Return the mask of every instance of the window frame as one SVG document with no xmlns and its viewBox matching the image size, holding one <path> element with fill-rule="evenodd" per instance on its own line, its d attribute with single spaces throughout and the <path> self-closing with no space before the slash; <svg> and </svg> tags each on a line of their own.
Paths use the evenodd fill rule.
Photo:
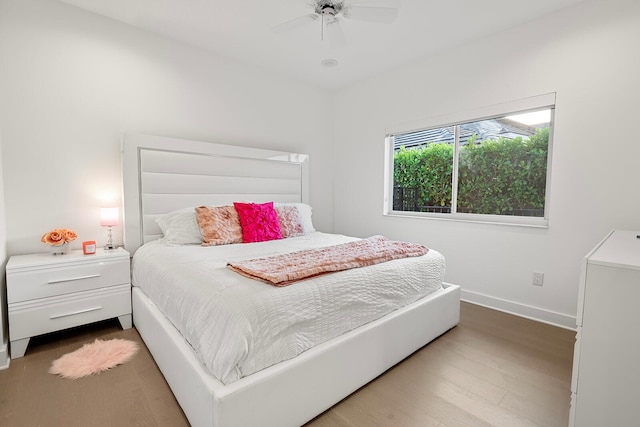
<svg viewBox="0 0 640 427">
<path fill-rule="evenodd" d="M 551 170 L 553 146 L 553 136 L 555 123 L 556 93 L 554 92 L 479 108 L 472 109 L 388 127 L 385 131 L 384 202 L 383 215 L 393 217 L 412 217 L 430 219 L 533 227 L 548 228 L 549 224 Z M 450 126 L 454 126 L 457 133 L 460 124 L 485 120 L 544 109 L 551 109 L 545 189 L 544 217 L 537 217 L 467 213 L 457 213 L 457 193 L 459 152 L 458 138 L 455 138 L 453 169 L 451 213 L 442 213 L 393 210 L 394 135 Z"/>
</svg>

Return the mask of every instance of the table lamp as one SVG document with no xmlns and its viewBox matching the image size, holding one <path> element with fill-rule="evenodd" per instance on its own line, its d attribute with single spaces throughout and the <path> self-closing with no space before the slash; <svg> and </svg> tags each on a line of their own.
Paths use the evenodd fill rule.
<svg viewBox="0 0 640 427">
<path fill-rule="evenodd" d="M 108 228 L 108 239 L 107 243 L 104 247 L 105 250 L 112 250 L 117 248 L 112 239 L 112 227 L 120 225 L 119 218 L 119 208 L 115 207 L 113 208 L 100 208 L 100 225 Z"/>
</svg>

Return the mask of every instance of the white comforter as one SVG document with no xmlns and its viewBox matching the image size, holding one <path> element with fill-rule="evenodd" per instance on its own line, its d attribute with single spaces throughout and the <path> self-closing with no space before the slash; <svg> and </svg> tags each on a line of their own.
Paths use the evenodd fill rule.
<svg viewBox="0 0 640 427">
<path fill-rule="evenodd" d="M 424 256 L 397 260 L 366 267 L 329 274 L 280 288 L 245 277 L 225 267 L 228 260 L 240 260 L 338 244 L 357 239 L 350 237 L 316 232 L 305 236 L 268 242 L 207 247 L 195 246 L 170 246 L 158 241 L 149 243 L 138 249 L 133 259 L 133 285 L 141 288 L 184 336 L 205 366 L 222 382 L 227 384 L 286 359 L 292 358 L 315 345 L 383 316 L 440 288 L 444 277 L 444 256 L 432 249 Z"/>
</svg>

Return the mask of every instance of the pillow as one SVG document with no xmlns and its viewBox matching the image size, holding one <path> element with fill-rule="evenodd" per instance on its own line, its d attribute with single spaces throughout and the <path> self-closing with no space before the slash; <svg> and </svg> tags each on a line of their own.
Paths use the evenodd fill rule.
<svg viewBox="0 0 640 427">
<path fill-rule="evenodd" d="M 178 245 L 201 244 L 203 240 L 196 218 L 195 208 L 190 207 L 159 216 L 155 221 L 162 231 L 166 243 Z"/>
<path fill-rule="evenodd" d="M 303 228 L 303 234 L 307 234 L 316 231 L 313 225 L 312 220 L 312 209 L 310 205 L 303 203 L 275 203 L 274 205 L 276 208 L 282 206 L 293 206 L 297 208 L 300 216 L 301 223 Z"/>
<path fill-rule="evenodd" d="M 304 229 L 300 215 L 297 207 L 288 205 L 280 205 L 275 207 L 282 235 L 282 238 L 294 237 L 304 235 Z"/>
<path fill-rule="evenodd" d="M 244 242 L 257 242 L 281 239 L 282 235 L 277 215 L 272 202 L 262 203 L 264 204 L 234 202 L 234 206 L 240 219 L 242 231 L 242 238 Z"/>
<path fill-rule="evenodd" d="M 234 206 L 218 206 L 214 207 L 200 206 L 195 209 L 197 220 L 203 239 L 202 246 L 208 246 L 229 244 L 242 243 L 242 231 L 238 215 Z"/>
</svg>

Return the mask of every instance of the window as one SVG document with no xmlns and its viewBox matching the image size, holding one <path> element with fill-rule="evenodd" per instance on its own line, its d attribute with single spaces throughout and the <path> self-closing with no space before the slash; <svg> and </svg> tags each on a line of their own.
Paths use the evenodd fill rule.
<svg viewBox="0 0 640 427">
<path fill-rule="evenodd" d="M 430 217 L 543 226 L 548 225 L 547 203 L 548 197 L 552 127 L 555 105 L 555 95 L 551 94 L 464 113 L 455 120 L 438 125 L 390 132 L 387 136 L 387 157 L 385 213 L 396 215 L 418 215 Z"/>
</svg>

